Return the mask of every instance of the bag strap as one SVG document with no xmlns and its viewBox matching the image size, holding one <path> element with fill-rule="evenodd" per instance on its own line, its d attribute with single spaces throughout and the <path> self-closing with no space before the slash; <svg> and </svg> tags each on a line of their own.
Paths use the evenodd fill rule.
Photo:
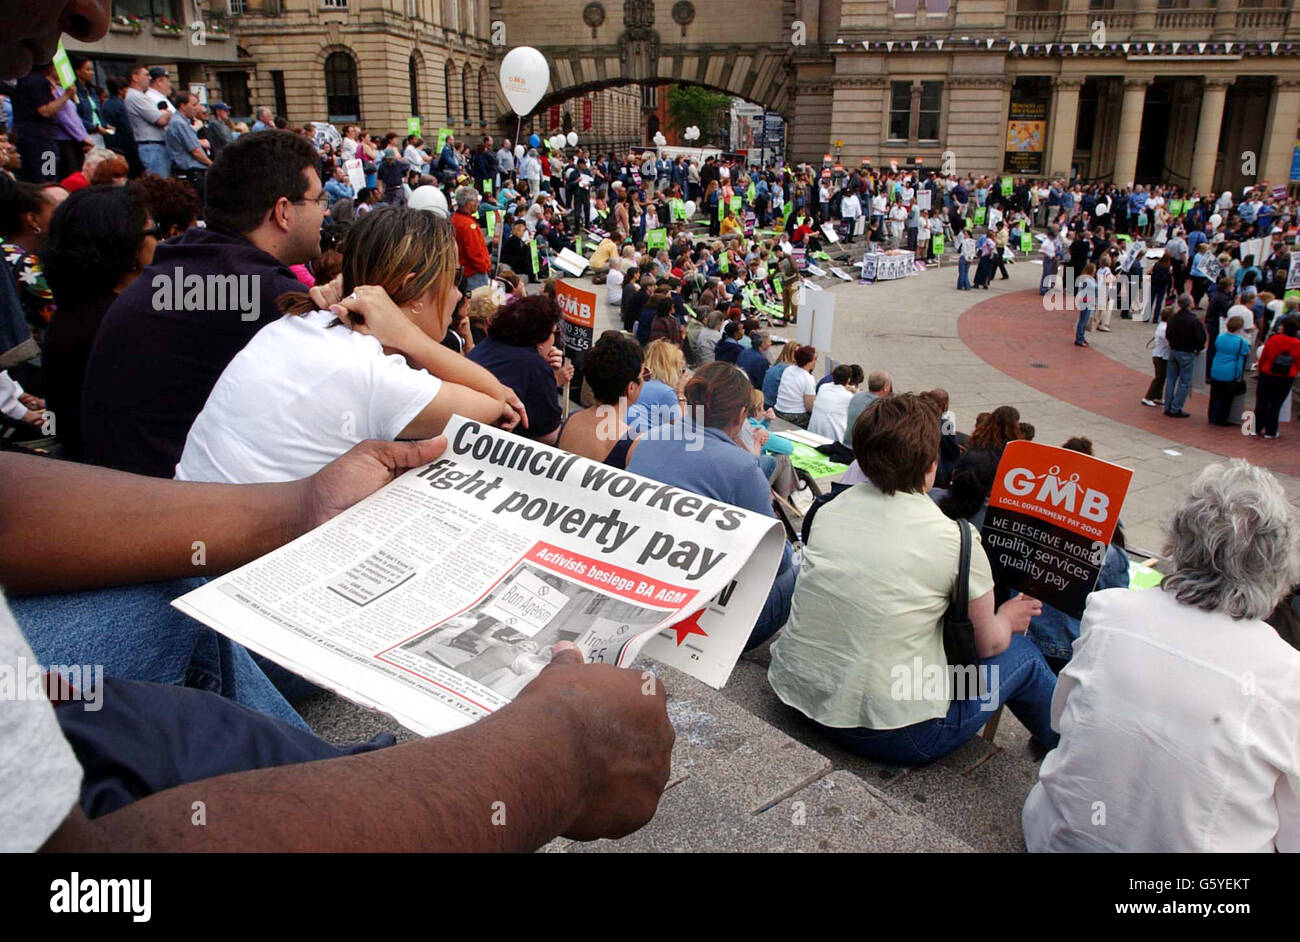
<svg viewBox="0 0 1300 942">
<path fill-rule="evenodd" d="M 971 554 L 971 538 L 967 522 L 960 519 L 956 521 L 958 525 L 960 538 L 960 546 L 958 574 L 952 600 L 953 605 L 961 617 L 965 617 L 968 609 L 968 599 L 969 577 Z"/>
</svg>

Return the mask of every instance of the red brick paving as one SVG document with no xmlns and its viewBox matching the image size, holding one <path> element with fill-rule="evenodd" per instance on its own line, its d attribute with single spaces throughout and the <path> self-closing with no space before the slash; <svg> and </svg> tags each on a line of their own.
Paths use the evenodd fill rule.
<svg viewBox="0 0 1300 942">
<path fill-rule="evenodd" d="M 1031 289 L 991 298 L 970 308 L 959 318 L 958 329 L 961 340 L 980 358 L 1002 372 L 1052 397 L 1149 433 L 1224 456 L 1245 458 L 1256 464 L 1281 473 L 1300 477 L 1300 451 L 1291 440 L 1296 423 L 1283 423 L 1281 439 L 1271 441 L 1242 435 L 1238 429 L 1210 427 L 1206 419 L 1209 395 L 1193 390 L 1185 408 L 1192 418 L 1178 420 L 1165 417 L 1161 408 L 1145 407 L 1139 402 L 1153 374 L 1141 373 L 1094 350 L 1073 345 L 1074 311 L 1045 311 L 1038 291 Z"/>
</svg>

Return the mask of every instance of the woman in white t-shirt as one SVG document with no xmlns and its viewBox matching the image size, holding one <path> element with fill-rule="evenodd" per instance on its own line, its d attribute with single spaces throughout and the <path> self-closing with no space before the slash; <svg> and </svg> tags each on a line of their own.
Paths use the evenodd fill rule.
<svg viewBox="0 0 1300 942">
<path fill-rule="evenodd" d="M 262 329 L 226 367 L 190 430 L 175 476 L 182 480 L 233 483 L 281 482 L 305 478 L 364 439 L 426 439 L 440 434 L 452 414 L 509 428 L 526 419 L 519 398 L 488 371 L 441 344 L 461 297 L 455 285 L 459 254 L 450 222 L 430 212 L 388 207 L 364 217 L 353 226 L 343 244 L 343 300 L 324 311 L 306 295 L 291 294 L 278 299 L 285 316 Z"/>
<path fill-rule="evenodd" d="M 615 260 L 611 265 L 606 277 L 606 296 L 607 304 L 611 306 L 620 306 L 622 300 L 625 280 L 624 271 L 624 264 L 630 264 L 620 260 Z"/>
<path fill-rule="evenodd" d="M 795 360 L 782 374 L 774 408 L 779 417 L 801 428 L 808 428 L 810 416 L 816 401 L 816 383 L 810 371 L 815 368 L 817 350 L 809 345 L 800 347 L 795 355 Z"/>
<path fill-rule="evenodd" d="M 847 364 L 841 364 L 832 371 L 831 381 L 822 385 L 816 394 L 814 405 L 811 411 L 808 427 L 809 432 L 838 442 L 844 439 L 847 427 L 849 403 L 855 392 L 848 387 L 852 379 L 852 367 Z"/>
</svg>

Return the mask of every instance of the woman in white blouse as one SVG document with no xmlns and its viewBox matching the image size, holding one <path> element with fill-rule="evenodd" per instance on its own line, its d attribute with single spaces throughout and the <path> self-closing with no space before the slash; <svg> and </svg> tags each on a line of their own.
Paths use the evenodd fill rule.
<svg viewBox="0 0 1300 942">
<path fill-rule="evenodd" d="M 190 430 L 174 477 L 183 480 L 229 483 L 284 482 L 308 476 L 364 439 L 422 439 L 437 436 L 453 414 L 510 427 L 525 419 L 519 398 L 485 369 L 441 344 L 461 297 L 455 283 L 459 254 L 451 224 L 436 214 L 403 208 L 382 208 L 353 225 L 343 244 L 342 300 L 324 311 L 306 295 L 291 294 L 278 299 L 285 316 L 261 329 L 224 370 Z"/>
<path fill-rule="evenodd" d="M 1168 554 L 1177 568 L 1156 590 L 1105 590 L 1090 594 L 1070 664 L 1061 672 L 1052 707 L 1052 724 L 1061 734 L 1060 745 L 1046 757 L 1022 815 L 1029 851 L 1244 852 L 1300 851 L 1300 654 L 1263 621 L 1300 576 L 1295 517 L 1280 483 L 1268 472 L 1239 459 L 1209 466 L 1195 480 L 1170 520 Z"/>
</svg>

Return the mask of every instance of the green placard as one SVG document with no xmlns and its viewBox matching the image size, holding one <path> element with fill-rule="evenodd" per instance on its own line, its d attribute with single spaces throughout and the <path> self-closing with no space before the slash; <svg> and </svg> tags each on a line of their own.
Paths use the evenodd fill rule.
<svg viewBox="0 0 1300 942">
<path fill-rule="evenodd" d="M 421 119 L 417 116 L 409 116 L 407 119 L 407 129 L 408 135 L 421 135 Z"/>
<path fill-rule="evenodd" d="M 1132 241 L 1131 237 L 1125 234 L 1116 234 L 1116 239 L 1122 242 L 1126 245 Z"/>
<path fill-rule="evenodd" d="M 773 275 L 773 287 L 775 292 L 779 295 L 783 293 L 783 280 L 780 275 Z"/>
<path fill-rule="evenodd" d="M 675 220 L 679 219 L 685 221 L 687 217 L 684 200 L 674 198 L 670 200 L 671 218 Z"/>
<path fill-rule="evenodd" d="M 1034 249 L 1033 238 L 1032 234 L 1028 231 L 1021 232 L 1020 243 L 1021 252 L 1028 254 L 1032 253 Z"/>
<path fill-rule="evenodd" d="M 844 473 L 848 466 L 830 460 L 824 455 L 812 447 L 799 442 L 791 442 L 793 450 L 790 456 L 792 465 L 796 468 L 806 472 L 815 478 Z"/>
<path fill-rule="evenodd" d="M 67 52 L 59 41 L 56 52 L 51 61 L 55 68 L 60 84 L 64 89 L 73 86 L 76 80 L 74 71 L 71 66 Z"/>
<path fill-rule="evenodd" d="M 942 255 L 945 249 L 945 236 L 941 233 L 939 234 L 935 234 L 932 238 L 932 244 L 933 254 L 938 255 Z"/>
<path fill-rule="evenodd" d="M 667 230 L 664 228 L 658 228 L 647 231 L 647 250 L 663 249 L 667 247 Z"/>
<path fill-rule="evenodd" d="M 453 131 L 449 128 L 439 128 L 437 146 L 437 148 L 440 152 L 445 145 L 448 137 L 452 135 Z"/>
<path fill-rule="evenodd" d="M 723 220 L 725 213 L 725 204 L 720 197 L 717 206 L 717 213 L 719 221 Z"/>
<path fill-rule="evenodd" d="M 531 265 L 532 263 L 532 274 L 537 275 L 540 271 L 540 265 L 536 240 L 529 243 Z"/>
<path fill-rule="evenodd" d="M 1013 178 L 1009 176 L 1004 176 L 1001 180 L 1001 192 L 1003 196 L 1011 196 L 1014 188 Z"/>
<path fill-rule="evenodd" d="M 489 241 L 494 237 L 496 221 L 495 222 L 496 213 L 490 210 L 486 213 L 485 220 L 485 229 L 487 237 Z"/>
<path fill-rule="evenodd" d="M 730 268 L 729 253 L 724 251 L 724 252 L 719 259 L 719 269 L 721 273 L 726 274 L 730 273 Z"/>
<path fill-rule="evenodd" d="M 483 182 L 483 188 L 484 194 L 489 196 L 493 194 L 493 181 L 489 179 L 485 179 Z"/>
<path fill-rule="evenodd" d="M 1146 226 L 1148 222 L 1148 215 L 1144 212 L 1138 214 L 1138 226 Z"/>
<path fill-rule="evenodd" d="M 576 237 L 575 243 L 577 254 L 582 255 L 584 254 L 585 244 L 585 240 L 583 236 L 580 235 Z"/>
<path fill-rule="evenodd" d="M 746 195 L 748 200 L 751 204 L 755 201 L 756 195 L 756 188 L 755 184 L 751 182 L 748 187 Z"/>
<path fill-rule="evenodd" d="M 730 200 L 730 207 L 733 213 L 737 215 L 741 213 L 743 206 L 743 198 L 740 196 L 733 196 Z"/>
<path fill-rule="evenodd" d="M 975 208 L 973 216 L 973 224 L 977 226 L 984 225 L 986 217 L 986 207 L 980 206 Z"/>
<path fill-rule="evenodd" d="M 1285 291 L 1284 296 L 1284 300 L 1289 298 L 1294 297 L 1300 298 L 1300 289 L 1293 289 Z"/>
<path fill-rule="evenodd" d="M 1170 214 L 1175 218 L 1179 217 L 1183 214 L 1184 206 L 1184 201 L 1180 199 L 1170 199 L 1168 205 Z"/>
</svg>

